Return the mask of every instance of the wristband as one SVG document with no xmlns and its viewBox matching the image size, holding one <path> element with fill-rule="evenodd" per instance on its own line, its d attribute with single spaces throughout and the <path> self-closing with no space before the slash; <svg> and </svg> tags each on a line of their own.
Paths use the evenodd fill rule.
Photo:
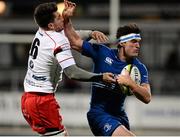
<svg viewBox="0 0 180 137">
<path fill-rule="evenodd" d="M 103 74 L 98 74 L 96 75 L 92 77 L 91 76 L 91 80 L 95 82 L 102 81 L 103 79 Z"/>
</svg>

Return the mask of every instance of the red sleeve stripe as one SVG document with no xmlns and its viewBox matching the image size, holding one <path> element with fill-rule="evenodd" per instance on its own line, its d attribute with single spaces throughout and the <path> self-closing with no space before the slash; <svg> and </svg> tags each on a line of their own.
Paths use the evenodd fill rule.
<svg viewBox="0 0 180 137">
<path fill-rule="evenodd" d="M 61 61 L 58 62 L 61 63 L 65 61 L 73 58 L 74 57 L 70 57 L 68 58 L 67 58 Z"/>
<path fill-rule="evenodd" d="M 64 47 L 62 46 L 66 45 L 70 43 L 65 43 L 59 46 L 57 47 Z M 56 50 L 56 47 L 53 49 Z"/>
<path fill-rule="evenodd" d="M 57 53 L 61 53 L 59 52 L 63 51 L 61 47 L 56 47 L 58 48 L 54 49 L 54 57 Z"/>
<path fill-rule="evenodd" d="M 62 47 L 67 44 L 69 43 L 64 43 L 63 45 L 59 46 L 58 47 L 54 49 L 54 55 L 55 55 L 60 52 L 63 51 L 61 47 Z M 66 48 L 66 50 L 67 50 L 67 49 Z"/>
</svg>

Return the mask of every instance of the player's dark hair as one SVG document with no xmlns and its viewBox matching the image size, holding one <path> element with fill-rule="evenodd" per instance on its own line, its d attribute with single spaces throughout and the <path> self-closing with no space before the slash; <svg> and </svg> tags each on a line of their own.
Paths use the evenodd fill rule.
<svg viewBox="0 0 180 137">
<path fill-rule="evenodd" d="M 136 33 L 137 34 L 141 33 L 141 31 L 137 25 L 138 24 L 132 23 L 124 26 L 119 27 L 117 31 L 116 36 L 117 39 L 121 37 L 122 36 L 132 33 Z"/>
<path fill-rule="evenodd" d="M 35 9 L 34 14 L 34 18 L 36 22 L 39 26 L 43 28 L 47 28 L 49 23 L 54 21 L 55 16 L 54 15 L 53 13 L 57 11 L 57 6 L 55 2 L 48 2 L 50 3 L 45 3 L 38 5 Z"/>
</svg>

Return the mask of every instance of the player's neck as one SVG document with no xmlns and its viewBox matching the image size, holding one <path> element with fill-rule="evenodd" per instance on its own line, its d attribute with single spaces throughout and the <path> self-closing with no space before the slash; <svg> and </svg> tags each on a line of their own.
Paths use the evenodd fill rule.
<svg viewBox="0 0 180 137">
<path fill-rule="evenodd" d="M 125 53 L 126 52 L 122 52 L 124 51 L 119 49 L 118 52 L 118 57 L 121 61 L 129 63 L 130 61 L 131 63 L 133 58 L 132 57 L 128 57 Z"/>
</svg>

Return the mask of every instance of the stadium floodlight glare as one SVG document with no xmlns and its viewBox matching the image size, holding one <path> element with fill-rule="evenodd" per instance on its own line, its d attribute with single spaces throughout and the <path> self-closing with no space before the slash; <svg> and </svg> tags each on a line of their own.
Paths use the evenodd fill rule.
<svg viewBox="0 0 180 137">
<path fill-rule="evenodd" d="M 62 14 L 62 13 L 64 9 L 64 7 L 65 7 L 63 2 L 57 4 L 58 10 L 58 12 Z"/>
<path fill-rule="evenodd" d="M 7 6 L 5 2 L 4 1 L 0 1 L 0 15 L 4 14 L 5 11 Z"/>
</svg>

